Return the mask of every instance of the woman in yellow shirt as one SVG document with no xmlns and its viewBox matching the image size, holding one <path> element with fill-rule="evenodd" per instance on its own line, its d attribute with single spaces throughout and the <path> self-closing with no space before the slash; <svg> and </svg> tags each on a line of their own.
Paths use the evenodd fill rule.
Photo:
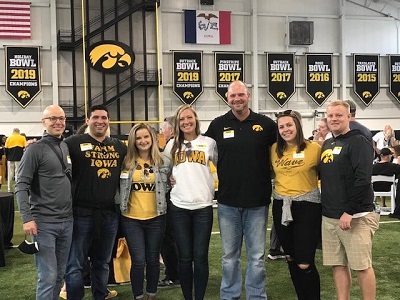
<svg viewBox="0 0 400 300">
<path fill-rule="evenodd" d="M 319 274 L 314 262 L 317 245 L 320 239 L 321 221 L 321 211 L 320 192 L 318 187 L 317 166 L 320 157 L 321 149 L 319 144 L 305 139 L 302 131 L 301 116 L 298 112 L 288 110 L 279 114 L 277 118 L 278 132 L 279 132 L 277 142 L 271 146 L 271 162 L 275 178 L 275 185 L 273 193 L 273 217 L 278 237 L 285 253 L 292 281 L 299 299 L 320 299 L 320 281 Z"/>
<path fill-rule="evenodd" d="M 155 299 L 160 272 L 159 261 L 160 249 L 165 229 L 166 215 L 166 188 L 168 167 L 163 167 L 163 161 L 158 147 L 154 129 L 148 125 L 141 123 L 134 126 L 129 133 L 128 142 L 128 151 L 123 163 L 123 168 L 120 178 L 120 188 L 117 198 L 120 202 L 122 217 L 121 221 L 122 229 L 126 239 L 132 260 L 131 275 L 131 283 L 134 299 L 144 299 L 143 285 L 144 281 L 144 271 L 146 267 L 146 285 L 147 299 Z"/>
</svg>

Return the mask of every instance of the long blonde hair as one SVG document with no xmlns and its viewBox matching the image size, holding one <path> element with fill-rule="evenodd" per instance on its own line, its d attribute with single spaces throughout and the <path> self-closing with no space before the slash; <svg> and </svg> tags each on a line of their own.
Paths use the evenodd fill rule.
<svg viewBox="0 0 400 300">
<path fill-rule="evenodd" d="M 163 165 L 163 160 L 160 152 L 158 147 L 156 134 L 154 128 L 147 124 L 139 123 L 132 127 L 129 133 L 128 140 L 128 145 L 127 154 L 123 162 L 123 169 L 128 170 L 135 167 L 135 162 L 139 156 L 139 152 L 137 148 L 135 143 L 136 139 L 136 134 L 138 130 L 145 129 L 149 132 L 152 140 L 152 145 L 150 151 L 150 163 L 155 166 L 159 167 Z"/>
<path fill-rule="evenodd" d="M 196 112 L 192 106 L 187 104 L 182 104 L 176 111 L 174 117 L 175 122 L 174 127 L 174 141 L 173 145 L 171 149 L 171 156 L 173 159 L 174 163 L 176 163 L 176 158 L 175 153 L 182 148 L 182 146 L 184 139 L 184 135 L 182 131 L 180 129 L 180 115 L 181 115 L 183 111 L 188 109 L 192 111 L 194 115 L 195 119 L 196 126 L 195 131 L 196 136 L 200 136 L 200 122 Z"/>
</svg>

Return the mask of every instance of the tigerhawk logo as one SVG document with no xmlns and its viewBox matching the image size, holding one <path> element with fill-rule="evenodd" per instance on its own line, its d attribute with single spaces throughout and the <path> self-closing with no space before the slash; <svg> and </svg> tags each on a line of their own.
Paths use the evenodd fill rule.
<svg viewBox="0 0 400 300">
<path fill-rule="evenodd" d="M 263 131 L 263 129 L 261 125 L 253 125 L 252 128 L 253 131 L 258 131 L 256 132 Z"/>
<path fill-rule="evenodd" d="M 372 94 L 368 91 L 364 91 L 362 94 L 363 97 L 367 99 L 370 98 L 372 98 Z"/>
<path fill-rule="evenodd" d="M 187 99 L 191 99 L 195 97 L 194 96 L 193 93 L 189 91 L 185 91 L 183 94 L 183 97 Z"/>
<path fill-rule="evenodd" d="M 317 99 L 321 99 L 325 98 L 325 96 L 323 92 L 319 91 L 318 90 L 315 94 L 315 96 Z"/>
<path fill-rule="evenodd" d="M 94 44 L 90 47 L 89 54 L 89 59 L 91 67 L 100 72 L 109 73 L 120 73 L 128 69 L 133 64 L 135 59 L 135 55 L 131 48 L 127 45 L 117 41 L 102 41 Z"/>
<path fill-rule="evenodd" d="M 107 169 L 106 168 L 102 168 L 97 171 L 97 176 L 100 178 L 105 179 L 110 177 L 111 176 L 111 172 Z"/>
<path fill-rule="evenodd" d="M 276 96 L 277 96 L 278 99 L 286 99 L 287 98 L 287 94 L 286 96 L 285 92 L 281 91 L 279 92 L 278 92 Z"/>
<path fill-rule="evenodd" d="M 334 159 L 333 151 L 332 149 L 328 149 L 324 151 L 321 155 L 321 161 L 325 164 L 332 163 Z"/>
<path fill-rule="evenodd" d="M 24 99 L 29 98 L 30 98 L 30 94 L 26 91 L 24 90 L 20 90 L 20 92 L 19 90 L 17 94 L 18 98 Z"/>
</svg>

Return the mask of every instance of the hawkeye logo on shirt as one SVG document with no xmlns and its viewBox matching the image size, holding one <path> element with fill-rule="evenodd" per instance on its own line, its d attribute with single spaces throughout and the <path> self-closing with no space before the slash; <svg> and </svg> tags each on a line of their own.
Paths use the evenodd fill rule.
<svg viewBox="0 0 400 300">
<path fill-rule="evenodd" d="M 90 143 L 82 143 L 80 145 L 81 151 L 84 151 L 84 156 L 90 160 L 90 166 L 98 168 L 97 172 L 97 176 L 102 179 L 106 179 L 111 177 L 111 173 L 110 168 L 118 168 L 118 159 L 120 158 L 120 154 L 115 151 L 114 145 L 94 145 Z"/>
<path fill-rule="evenodd" d="M 333 162 L 334 160 L 333 150 L 332 149 L 328 149 L 324 151 L 321 155 L 321 162 L 325 163 L 323 164 L 328 164 Z"/>
<path fill-rule="evenodd" d="M 253 131 L 258 131 L 256 132 L 263 131 L 263 129 L 261 125 L 253 125 L 252 128 Z"/>
</svg>

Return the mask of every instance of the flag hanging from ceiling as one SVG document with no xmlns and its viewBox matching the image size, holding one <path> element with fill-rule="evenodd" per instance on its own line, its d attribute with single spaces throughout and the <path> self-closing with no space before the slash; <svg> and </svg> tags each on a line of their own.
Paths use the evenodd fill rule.
<svg viewBox="0 0 400 300">
<path fill-rule="evenodd" d="M 231 44 L 231 11 L 215 11 L 193 10 L 185 10 L 184 14 L 185 22 L 185 43 L 206 44 Z"/>
<path fill-rule="evenodd" d="M 31 37 L 30 14 L 30 2 L 3 1 L 0 1 L 0 39 L 16 39 L 29 38 Z"/>
</svg>

